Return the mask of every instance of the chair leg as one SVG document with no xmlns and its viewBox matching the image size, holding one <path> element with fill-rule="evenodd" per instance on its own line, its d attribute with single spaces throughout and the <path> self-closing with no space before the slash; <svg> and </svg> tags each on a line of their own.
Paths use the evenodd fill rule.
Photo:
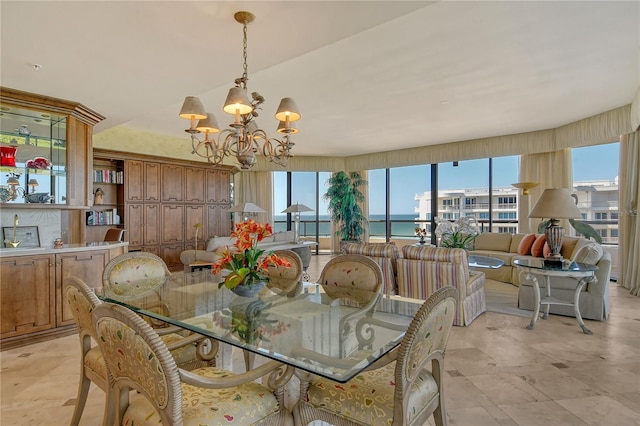
<svg viewBox="0 0 640 426">
<path fill-rule="evenodd" d="M 80 379 L 74 412 L 71 421 L 71 426 L 76 426 L 78 425 L 84 409 L 88 395 L 89 390 L 91 382 L 84 374 L 84 364 L 81 368 L 81 381 Z"/>
</svg>

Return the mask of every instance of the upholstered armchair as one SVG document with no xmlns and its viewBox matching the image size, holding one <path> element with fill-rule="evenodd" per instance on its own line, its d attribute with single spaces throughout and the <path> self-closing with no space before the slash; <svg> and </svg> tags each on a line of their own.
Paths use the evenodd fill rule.
<svg viewBox="0 0 640 426">
<path fill-rule="evenodd" d="M 94 324 L 109 376 L 108 407 L 113 407 L 105 411 L 105 424 L 132 425 L 155 424 L 175 425 L 190 424 L 291 424 L 291 414 L 284 406 L 284 387 L 294 373 L 273 360 L 242 374 L 237 374 L 214 367 L 198 368 L 190 372 L 179 368 L 154 329 L 131 310 L 117 304 L 103 303 L 93 310 Z M 267 375 L 267 387 L 255 381 Z"/>
<path fill-rule="evenodd" d="M 457 290 L 449 285 L 434 292 L 422 305 L 409 326 L 403 340 L 398 347 L 347 383 L 339 383 L 301 371 L 295 373 L 301 380 L 299 400 L 293 409 L 295 425 L 305 425 L 317 419 L 335 425 L 425 425 L 432 414 L 437 426 L 446 424 L 445 397 L 443 388 L 445 351 L 456 310 Z"/>
<path fill-rule="evenodd" d="M 403 257 L 397 260 L 398 268 L 398 294 L 402 296 L 424 300 L 440 288 L 449 285 L 455 287 L 458 291 L 457 311 L 454 319 L 454 326 L 468 326 L 477 316 L 486 311 L 486 299 L 484 287 L 486 279 L 483 272 L 471 271 L 469 269 L 466 251 L 460 248 L 448 248 L 425 246 L 403 246 Z"/>
<path fill-rule="evenodd" d="M 278 266 L 270 266 L 265 275 L 269 276 L 269 281 L 267 285 L 269 289 L 286 293 L 294 294 L 300 289 L 302 284 L 301 281 L 303 273 L 303 263 L 301 257 L 295 252 L 291 250 L 275 250 L 274 254 L 290 263 L 290 267 Z"/>
</svg>

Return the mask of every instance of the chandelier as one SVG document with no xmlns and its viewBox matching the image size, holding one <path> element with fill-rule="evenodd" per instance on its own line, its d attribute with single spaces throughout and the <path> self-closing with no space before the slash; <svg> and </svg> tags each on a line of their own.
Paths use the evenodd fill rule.
<svg viewBox="0 0 640 426">
<path fill-rule="evenodd" d="M 191 135 L 192 153 L 204 158 L 213 165 L 221 165 L 226 156 L 234 156 L 244 170 L 250 169 L 256 162 L 256 154 L 260 153 L 271 161 L 282 166 L 286 166 L 289 158 L 293 156 L 290 151 L 294 144 L 291 140 L 291 135 L 299 131 L 291 124 L 301 117 L 294 100 L 290 98 L 283 98 L 274 116 L 279 122 L 277 132 L 283 135 L 280 139 L 269 137 L 265 131 L 259 128 L 255 120 L 265 99 L 257 92 L 251 92 L 251 102 L 247 96 L 247 25 L 256 18 L 251 12 L 241 11 L 234 14 L 235 20 L 243 25 L 243 75 L 235 80 L 235 87 L 230 89 L 222 111 L 234 116 L 234 122 L 221 132 L 214 114 L 206 111 L 199 97 L 187 96 L 181 109 L 179 116 L 190 120 L 190 128 L 185 131 Z M 204 132 L 204 139 L 200 140 L 197 135 Z"/>
</svg>

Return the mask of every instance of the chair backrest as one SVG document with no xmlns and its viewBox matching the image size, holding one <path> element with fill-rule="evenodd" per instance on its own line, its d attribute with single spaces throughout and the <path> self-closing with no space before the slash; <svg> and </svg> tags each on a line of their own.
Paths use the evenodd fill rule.
<svg viewBox="0 0 640 426">
<path fill-rule="evenodd" d="M 457 290 L 451 286 L 446 286 L 436 291 L 423 303 L 410 324 L 398 350 L 395 371 L 394 420 L 403 419 L 403 424 L 410 423 L 414 420 L 409 417 L 414 413 L 403 413 L 403 401 L 407 400 L 409 393 L 413 390 L 412 385 L 418 378 L 420 372 L 427 367 L 427 362 L 432 361 L 431 371 L 438 385 L 438 391 L 441 392 L 442 375 L 444 371 L 443 364 L 445 351 L 452 326 L 456 309 Z"/>
<path fill-rule="evenodd" d="M 117 256 L 109 261 L 105 267 L 103 274 L 103 285 L 107 287 L 119 284 L 134 281 L 138 281 L 153 278 L 160 278 L 171 275 L 166 263 L 158 256 L 154 254 L 146 252 L 129 252 Z"/>
<path fill-rule="evenodd" d="M 80 279 L 74 276 L 65 277 L 64 283 L 65 289 L 64 291 L 65 297 L 78 328 L 80 339 L 84 345 L 86 339 L 92 338 L 97 341 L 95 330 L 93 325 L 92 312 L 94 308 L 102 303 L 87 284 Z M 91 347 L 83 347 L 83 353 Z M 90 340 L 85 344 L 90 345 Z"/>
<path fill-rule="evenodd" d="M 383 282 L 382 272 L 380 266 L 373 260 L 363 255 L 355 254 L 343 254 L 333 257 L 324 267 L 320 276 L 319 282 L 323 287 L 326 294 L 333 298 L 348 298 L 360 303 L 369 303 L 371 300 L 370 296 L 363 295 L 362 290 L 375 295 L 381 293 Z M 359 290 L 352 293 L 351 290 Z"/>
<path fill-rule="evenodd" d="M 359 254 L 364 255 L 374 260 L 381 268 L 383 276 L 384 286 L 383 290 L 385 294 L 396 294 L 397 290 L 396 278 L 397 270 L 397 260 L 400 256 L 398 247 L 393 243 L 345 243 L 342 249 L 344 254 Z"/>
<path fill-rule="evenodd" d="M 111 383 L 110 400 L 116 405 L 115 409 L 116 420 L 120 421 L 128 403 L 129 390 L 133 389 L 143 395 L 159 413 L 163 424 L 182 424 L 182 390 L 177 366 L 166 346 L 155 331 L 135 313 L 122 306 L 109 303 L 102 303 L 93 310 L 94 325 L 98 338 L 98 342 L 108 368 Z"/>
<path fill-rule="evenodd" d="M 277 250 L 273 253 L 284 260 L 288 261 L 291 265 L 290 267 L 276 266 L 270 266 L 266 274 L 269 278 L 268 288 L 277 289 L 283 292 L 288 293 L 296 289 L 301 280 L 303 272 L 303 267 L 302 260 L 298 254 L 291 250 Z"/>
<path fill-rule="evenodd" d="M 125 229 L 112 228 L 108 229 L 106 233 L 104 238 L 104 242 L 122 242 L 123 240 Z"/>
</svg>

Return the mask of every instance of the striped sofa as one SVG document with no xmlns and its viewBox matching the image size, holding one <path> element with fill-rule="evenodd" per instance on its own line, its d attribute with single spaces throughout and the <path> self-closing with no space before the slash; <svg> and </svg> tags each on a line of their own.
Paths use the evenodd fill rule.
<svg viewBox="0 0 640 426">
<path fill-rule="evenodd" d="M 458 299 L 456 315 L 454 319 L 454 325 L 462 326 L 469 325 L 477 316 L 486 311 L 486 303 L 484 286 L 486 278 L 484 272 L 469 271 L 466 251 L 462 249 L 439 248 L 430 246 L 404 246 L 401 253 L 396 245 L 392 243 L 345 243 L 342 249 L 343 253 L 354 254 L 360 254 L 370 257 L 379 264 L 383 272 L 384 290 L 385 294 L 396 294 L 404 297 L 425 300 L 438 289 L 447 285 L 452 285 L 458 289 Z"/>
</svg>

